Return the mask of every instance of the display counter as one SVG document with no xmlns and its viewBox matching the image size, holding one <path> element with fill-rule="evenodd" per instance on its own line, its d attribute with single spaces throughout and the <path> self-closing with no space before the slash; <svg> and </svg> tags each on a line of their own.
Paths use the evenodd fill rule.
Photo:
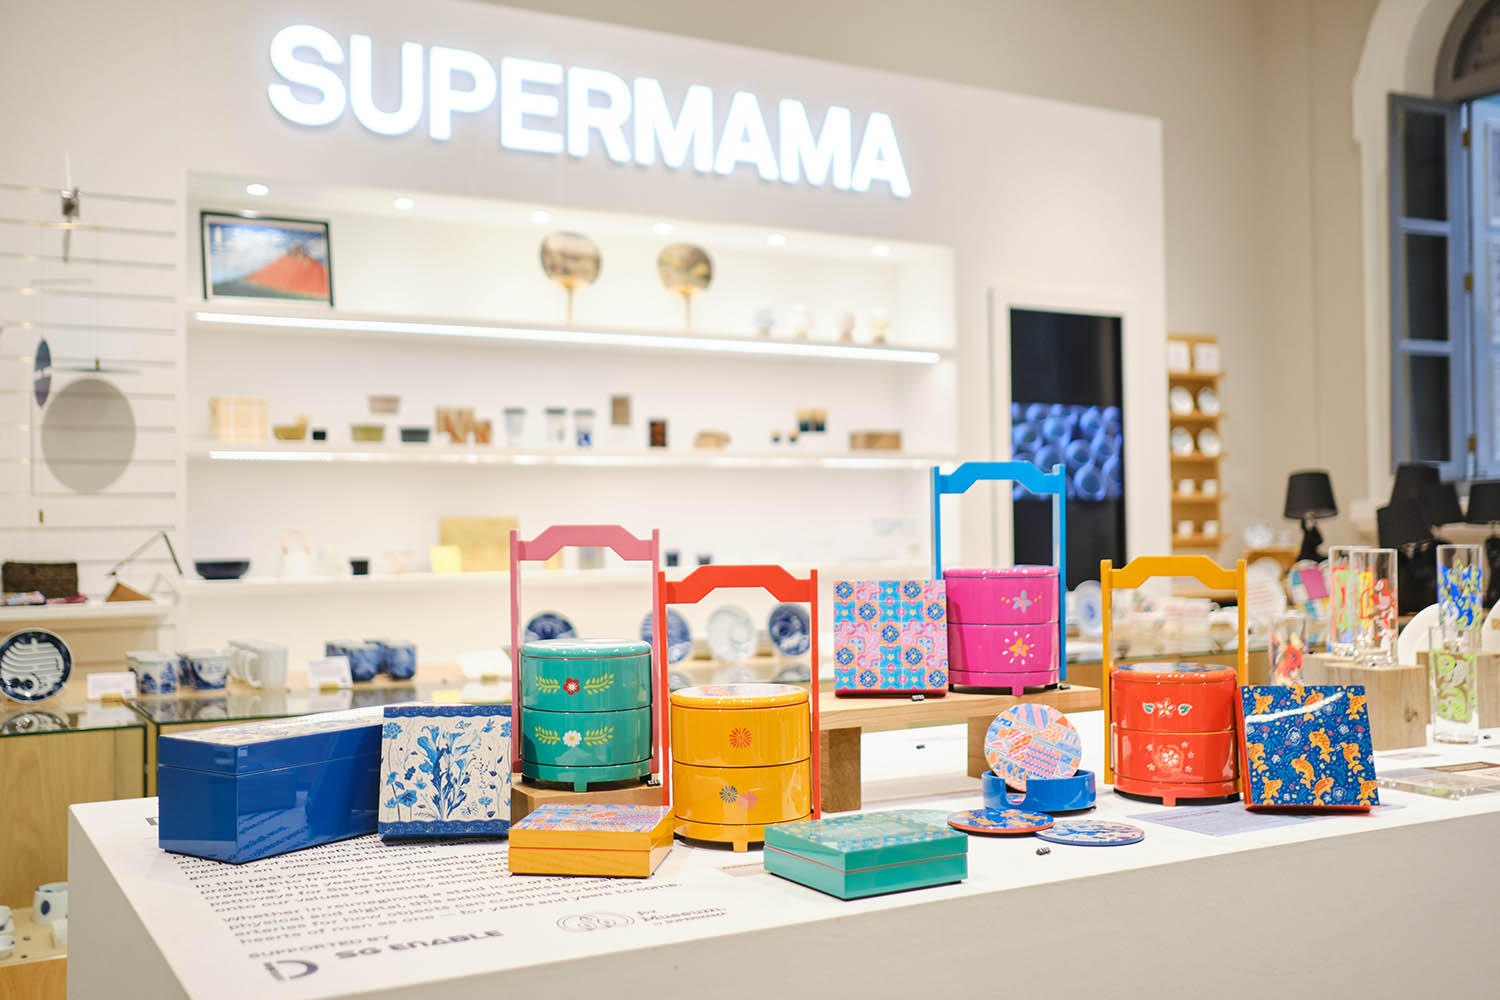
<svg viewBox="0 0 1500 1000">
<path fill-rule="evenodd" d="M 1043 991 L 1071 996 L 1164 995 L 1260 998 L 1270 990 L 1288 995 L 1373 996 L 1490 995 L 1494 974 L 1480 957 L 1492 934 L 1488 888 L 1500 880 L 1500 862 L 1490 848 L 1500 831 L 1500 793 L 1441 800 L 1381 789 L 1383 805 L 1369 815 L 1290 816 L 1247 813 L 1240 805 L 1167 809 L 1103 792 L 1093 817 L 1127 820 L 1147 832 L 1143 843 L 1119 848 L 1048 846 L 1033 837 L 969 839 L 969 878 L 960 884 L 845 902 L 765 873 L 758 855 L 678 844 L 654 876 L 640 881 L 509 876 L 505 841 L 385 846 L 373 835 L 236 867 L 163 853 L 155 846 L 155 800 L 82 805 L 71 810 L 73 914 L 70 996 L 113 997 L 123 988 L 158 997 L 482 997 L 527 994 L 578 996 L 659 993 L 668 975 L 675 991 L 719 997 L 905 995 L 942 988 L 955 997 Z M 962 776 L 967 737 L 961 726 L 874 735 L 866 740 L 872 810 L 908 806 L 955 810 L 979 805 L 979 782 Z M 1473 748 L 1406 751 L 1377 757 L 1381 772 L 1439 761 L 1500 761 L 1489 741 Z M 1100 718 L 1078 713 L 1086 763 L 1099 760 Z"/>
<path fill-rule="evenodd" d="M 67 807 L 75 803 L 143 796 L 144 784 L 145 727 L 139 716 L 122 704 L 83 703 L 81 685 L 57 698 L 31 704 L 0 702 L 0 815 L 6 829 L 4 852 L 0 852 L 0 905 L 29 906 L 37 884 L 67 879 Z"/>
</svg>

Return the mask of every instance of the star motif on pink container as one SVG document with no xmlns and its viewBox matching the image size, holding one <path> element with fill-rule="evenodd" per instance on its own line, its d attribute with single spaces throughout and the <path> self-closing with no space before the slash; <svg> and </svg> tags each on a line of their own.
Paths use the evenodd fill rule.
<svg viewBox="0 0 1500 1000">
<path fill-rule="evenodd" d="M 1012 598 L 1012 604 L 1013 608 L 1023 611 L 1029 610 L 1030 606 L 1034 603 L 1034 599 L 1029 596 L 1023 587 L 1018 595 Z"/>
<path fill-rule="evenodd" d="M 1018 636 L 1015 640 L 1007 649 L 1014 659 L 1018 661 L 1024 661 L 1030 654 L 1033 648 L 1025 641 L 1024 637 Z"/>
</svg>

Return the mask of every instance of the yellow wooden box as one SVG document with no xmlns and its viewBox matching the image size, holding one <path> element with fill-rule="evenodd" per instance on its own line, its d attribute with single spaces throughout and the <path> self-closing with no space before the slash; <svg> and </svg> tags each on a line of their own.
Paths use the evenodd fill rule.
<svg viewBox="0 0 1500 1000">
<path fill-rule="evenodd" d="M 765 684 L 731 684 L 686 688 L 670 694 L 673 801 L 679 836 L 729 844 L 742 851 L 763 839 L 766 825 L 803 819 L 811 814 L 810 707 L 807 690 L 789 685 Z"/>
<path fill-rule="evenodd" d="M 669 806 L 652 806 L 554 803 L 542 805 L 511 827 L 508 853 L 509 869 L 514 874 L 649 877 L 670 852 L 673 841 L 673 817 Z"/>
</svg>

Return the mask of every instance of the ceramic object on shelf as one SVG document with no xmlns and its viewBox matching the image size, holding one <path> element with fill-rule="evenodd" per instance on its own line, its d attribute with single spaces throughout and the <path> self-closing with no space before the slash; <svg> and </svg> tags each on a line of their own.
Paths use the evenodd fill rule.
<svg viewBox="0 0 1500 1000">
<path fill-rule="evenodd" d="M 903 810 L 838 816 L 766 827 L 763 863 L 767 872 L 845 900 L 959 882 L 967 877 L 967 837 L 947 825 L 945 812 L 933 810 Z"/>
<path fill-rule="evenodd" d="M 512 448 L 520 447 L 524 442 L 525 423 L 526 411 L 524 407 L 511 406 L 504 409 L 503 413 L 505 425 L 507 447 Z"/>
<path fill-rule="evenodd" d="M 143 695 L 171 694 L 177 692 L 177 659 L 169 654 L 157 651 L 128 651 L 125 655 L 127 665 L 136 678 L 138 692 Z"/>
<path fill-rule="evenodd" d="M 306 423 L 278 424 L 272 427 L 274 437 L 278 440 L 289 441 L 299 441 L 305 439 L 308 427 Z"/>
<path fill-rule="evenodd" d="M 226 687 L 228 678 L 230 662 L 230 653 L 218 650 L 193 651 L 188 658 L 194 686 L 200 690 L 219 690 Z"/>
<path fill-rule="evenodd" d="M 0 933 L 0 961 L 11 959 L 14 953 L 15 939 L 13 933 Z"/>
<path fill-rule="evenodd" d="M 757 336 L 768 338 L 772 335 L 775 322 L 775 312 L 773 307 L 768 303 L 763 302 L 756 305 L 752 311 L 751 324 Z"/>
<path fill-rule="evenodd" d="M 674 243 L 662 248 L 657 259 L 658 273 L 664 287 L 682 296 L 684 304 L 685 329 L 691 331 L 691 301 L 693 296 L 709 287 L 713 274 L 712 260 L 702 247 L 687 243 Z"/>
<path fill-rule="evenodd" d="M 382 839 L 463 836 L 503 836 L 510 829 L 511 769 L 511 705 L 414 704 L 384 707 L 382 727 L 378 832 Z"/>
<path fill-rule="evenodd" d="M 1193 396 L 1187 388 L 1182 386 L 1173 386 L 1169 393 L 1169 406 L 1172 414 L 1179 416 L 1185 416 L 1191 414 L 1194 408 Z"/>
<path fill-rule="evenodd" d="M 199 576 L 206 580 L 235 580 L 241 578 L 249 569 L 251 561 L 247 559 L 231 559 L 227 560 L 195 560 L 194 567 Z"/>
<path fill-rule="evenodd" d="M 1214 388 L 1210 386 L 1205 386 L 1198 391 L 1196 398 L 1196 405 L 1199 412 L 1208 416 L 1217 416 L 1220 411 L 1220 400 Z"/>
<path fill-rule="evenodd" d="M 400 430 L 400 440 L 404 443 L 429 443 L 431 428 L 423 426 L 402 426 Z"/>
<path fill-rule="evenodd" d="M 597 279 L 601 269 L 602 259 L 598 246 L 587 237 L 577 232 L 559 231 L 545 237 L 539 246 L 539 261 L 546 275 L 556 284 L 565 289 L 567 297 L 565 322 L 571 324 L 573 320 L 573 297 L 577 289 L 591 284 Z"/>
<path fill-rule="evenodd" d="M 349 560 L 351 575 L 356 576 L 365 576 L 369 575 L 370 567 L 370 560 L 366 558 L 351 557 Z"/>
<path fill-rule="evenodd" d="M 768 633 L 775 651 L 786 656 L 800 656 L 806 654 L 810 648 L 811 621 L 808 612 L 801 605 L 792 603 L 780 603 L 772 608 L 768 621 Z"/>
<path fill-rule="evenodd" d="M 1216 457 L 1220 454 L 1221 448 L 1220 439 L 1217 431 L 1210 427 L 1205 427 L 1199 430 L 1197 437 L 1197 450 L 1206 457 Z"/>
<path fill-rule="evenodd" d="M 672 665 L 689 657 L 692 653 L 693 643 L 691 630 L 685 618 L 676 609 L 668 608 L 666 613 L 667 647 L 667 662 Z M 641 640 L 649 644 L 654 644 L 654 625 L 652 612 L 648 611 L 642 620 L 640 631 Z"/>
<path fill-rule="evenodd" d="M 876 308 L 871 310 L 867 320 L 867 326 L 871 334 L 871 342 L 878 345 L 887 343 L 891 322 L 887 311 L 883 308 Z"/>
<path fill-rule="evenodd" d="M 311 430 L 311 440 L 317 442 L 326 442 L 327 438 L 327 428 L 315 428 Z"/>
<path fill-rule="evenodd" d="M 32 921 L 41 924 L 53 924 L 67 919 L 69 914 L 69 883 L 64 881 L 41 884 L 34 890 Z"/>
<path fill-rule="evenodd" d="M 399 410 L 401 396 L 394 394 L 373 394 L 368 396 L 368 402 L 369 410 L 372 415 L 395 415 Z"/>
<path fill-rule="evenodd" d="M 530 642 L 577 637 L 577 633 L 571 621 L 558 612 L 544 611 L 533 616 L 527 621 L 524 633 L 525 641 Z"/>
<path fill-rule="evenodd" d="M 1171 432 L 1170 439 L 1171 450 L 1174 455 L 1180 457 L 1190 456 L 1194 450 L 1194 442 L 1192 433 L 1184 427 L 1174 427 Z"/>
<path fill-rule="evenodd" d="M 840 311 L 835 318 L 835 328 L 840 342 L 852 343 L 854 339 L 855 317 L 850 311 Z"/>
<path fill-rule="evenodd" d="M 380 424 L 353 423 L 351 427 L 351 440 L 358 443 L 376 443 L 384 441 L 385 426 Z"/>
<path fill-rule="evenodd" d="M 72 671 L 72 654 L 66 643 L 56 634 L 44 629 L 28 629 L 13 633 L 0 642 L 0 693 L 13 700 L 21 702 L 37 702 L 53 696 L 62 691 Z"/>
<path fill-rule="evenodd" d="M 595 412 L 592 408 L 578 408 L 573 410 L 574 430 L 574 444 L 580 448 L 591 448 L 594 443 L 594 434 Z"/>
<path fill-rule="evenodd" d="M 394 680 L 411 680 L 417 671 L 417 648 L 414 642 L 406 640 L 379 640 L 382 654 L 381 671 Z"/>
<path fill-rule="evenodd" d="M 715 609 L 709 616 L 707 624 L 707 641 L 711 655 L 719 662 L 729 664 L 739 663 L 753 656 L 755 645 L 755 630 L 752 618 L 741 608 L 734 605 L 724 605 Z"/>
<path fill-rule="evenodd" d="M 69 921 L 65 918 L 53 922 L 50 926 L 51 935 L 53 947 L 57 949 L 66 949 L 68 941 L 68 929 Z"/>
</svg>

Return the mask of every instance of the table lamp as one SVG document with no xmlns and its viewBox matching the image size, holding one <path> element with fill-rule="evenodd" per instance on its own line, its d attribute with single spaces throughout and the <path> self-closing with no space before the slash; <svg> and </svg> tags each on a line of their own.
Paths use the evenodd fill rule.
<svg viewBox="0 0 1500 1000">
<path fill-rule="evenodd" d="M 1500 597 L 1500 576 L 1496 572 L 1500 567 L 1500 538 L 1496 537 L 1497 523 L 1500 523 L 1500 481 L 1478 481 L 1470 484 L 1466 522 L 1476 524 L 1489 524 L 1491 533 L 1484 543 L 1485 555 L 1489 571 L 1485 604 L 1492 607 Z"/>
<path fill-rule="evenodd" d="M 1397 467 L 1390 499 L 1394 501 L 1401 499 L 1420 500 L 1424 486 L 1438 484 L 1440 479 L 1440 473 L 1436 466 L 1422 463 L 1403 463 Z"/>
<path fill-rule="evenodd" d="M 1329 476 L 1325 470 L 1304 470 L 1289 474 L 1284 507 L 1284 518 L 1300 520 L 1303 530 L 1303 538 L 1297 560 L 1320 561 L 1322 557 L 1317 550 L 1323 539 L 1315 524 L 1317 520 L 1335 517 L 1338 512 Z"/>
<path fill-rule="evenodd" d="M 1398 611 L 1403 614 L 1416 612 L 1436 601 L 1436 574 L 1435 541 L 1428 520 L 1428 512 L 1414 495 L 1406 495 L 1377 510 L 1376 515 L 1379 547 L 1397 550 Z"/>
<path fill-rule="evenodd" d="M 1424 483 L 1420 490 L 1420 498 L 1425 522 L 1429 525 L 1435 527 L 1461 522 L 1465 519 L 1454 484 L 1450 482 Z"/>
</svg>

